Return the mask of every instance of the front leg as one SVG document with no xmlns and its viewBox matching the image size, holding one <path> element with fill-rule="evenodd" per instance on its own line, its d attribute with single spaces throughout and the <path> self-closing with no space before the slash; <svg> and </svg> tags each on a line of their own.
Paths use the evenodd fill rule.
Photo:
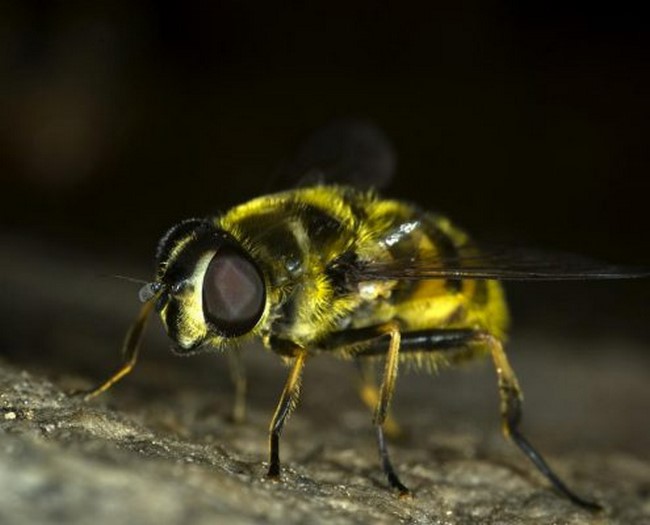
<svg viewBox="0 0 650 525">
<path fill-rule="evenodd" d="M 307 351 L 301 348 L 296 354 L 293 361 L 292 367 L 270 425 L 269 447 L 270 451 L 268 477 L 277 479 L 280 475 L 279 440 L 284 424 L 297 404 L 300 390 L 300 383 L 302 371 L 304 367 Z"/>
<path fill-rule="evenodd" d="M 117 371 L 100 385 L 84 393 L 84 400 L 88 401 L 98 396 L 107 390 L 114 384 L 131 372 L 137 362 L 141 341 L 151 313 L 154 309 L 158 294 L 143 304 L 137 318 L 129 329 L 125 338 L 122 349 L 122 363 Z"/>
</svg>

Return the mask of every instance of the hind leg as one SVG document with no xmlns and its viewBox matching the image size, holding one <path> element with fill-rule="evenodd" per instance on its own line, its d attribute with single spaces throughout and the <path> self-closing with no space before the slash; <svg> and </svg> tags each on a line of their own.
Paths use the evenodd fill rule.
<svg viewBox="0 0 650 525">
<path fill-rule="evenodd" d="M 485 342 L 490 350 L 497 374 L 499 391 L 501 402 L 501 415 L 504 435 L 512 440 L 537 468 L 551 483 L 557 490 L 577 505 L 593 510 L 602 509 L 599 504 L 584 499 L 573 492 L 566 485 L 554 472 L 541 455 L 522 433 L 519 427 L 522 417 L 522 403 L 523 397 L 515 374 L 510 365 L 500 340 L 488 334 L 482 333 L 477 336 L 478 340 Z"/>
</svg>

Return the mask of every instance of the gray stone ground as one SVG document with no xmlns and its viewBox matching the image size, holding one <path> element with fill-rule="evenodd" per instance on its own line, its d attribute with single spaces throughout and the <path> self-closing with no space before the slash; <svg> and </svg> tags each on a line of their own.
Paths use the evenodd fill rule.
<svg viewBox="0 0 650 525">
<path fill-rule="evenodd" d="M 135 372 L 105 395 L 88 404 L 65 392 L 90 386 L 115 368 L 120 339 L 136 307 L 132 288 L 115 290 L 113 281 L 90 285 L 80 268 L 88 265 L 68 260 L 41 271 L 24 257 L 1 260 L 5 273 L 1 340 L 4 357 L 0 362 L 0 524 L 76 523 L 111 524 L 317 523 L 562 524 L 597 523 L 650 524 L 649 341 L 639 341 L 625 334 L 601 330 L 590 337 L 569 337 L 527 329 L 514 335 L 510 353 L 526 394 L 524 429 L 575 491 L 596 498 L 606 507 L 603 513 L 586 512 L 558 496 L 525 458 L 500 436 L 494 374 L 486 361 L 435 376 L 405 372 L 400 376 L 394 410 L 405 435 L 391 446 L 393 459 L 403 479 L 416 493 L 412 500 L 400 500 L 387 489 L 379 468 L 369 415 L 356 396 L 354 366 L 322 357 L 308 363 L 300 406 L 285 429 L 281 445 L 285 468 L 281 483 L 265 479 L 267 426 L 286 374 L 278 359 L 254 347 L 247 352 L 250 386 L 248 420 L 236 425 L 229 418 L 232 396 L 224 356 L 209 354 L 184 359 L 171 355 L 157 323 L 147 336 L 142 360 Z"/>
</svg>

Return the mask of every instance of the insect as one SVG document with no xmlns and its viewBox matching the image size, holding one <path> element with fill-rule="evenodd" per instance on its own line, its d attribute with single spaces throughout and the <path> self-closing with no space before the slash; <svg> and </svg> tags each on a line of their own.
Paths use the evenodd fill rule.
<svg viewBox="0 0 650 525">
<path fill-rule="evenodd" d="M 385 431 L 400 364 L 407 360 L 433 369 L 483 357 L 491 357 L 497 373 L 503 433 L 512 440 L 559 492 L 578 505 L 596 510 L 600 505 L 580 497 L 565 485 L 521 431 L 522 397 L 520 386 L 503 348 L 510 320 L 501 280 L 554 280 L 635 277 L 643 274 L 587 262 L 582 259 L 543 257 L 527 252 L 479 249 L 466 233 L 444 217 L 405 202 L 381 198 L 375 191 L 334 184 L 313 185 L 255 198 L 219 216 L 186 220 L 172 227 L 162 238 L 156 251 L 156 278 L 141 289 L 142 310 L 126 337 L 123 367 L 86 397 L 96 397 L 130 371 L 135 364 L 142 332 L 152 311 L 157 311 L 178 353 L 189 353 L 208 347 L 232 353 L 236 364 L 240 345 L 255 337 L 286 362 L 290 370 L 269 428 L 269 478 L 280 476 L 280 433 L 298 401 L 302 371 L 309 360 L 320 352 L 359 361 L 365 383 L 363 398 L 372 408 L 381 465 L 390 486 L 402 497 L 410 494 L 390 460 Z M 366 363 L 380 359 L 384 363 L 381 384 L 374 383 Z M 239 391 L 243 391 L 243 376 L 238 379 Z"/>
</svg>

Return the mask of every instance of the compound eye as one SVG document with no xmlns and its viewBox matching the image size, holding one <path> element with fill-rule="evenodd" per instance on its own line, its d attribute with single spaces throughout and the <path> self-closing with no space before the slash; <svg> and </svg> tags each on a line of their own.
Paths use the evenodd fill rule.
<svg viewBox="0 0 650 525">
<path fill-rule="evenodd" d="M 204 276 L 203 287 L 203 308 L 206 319 L 214 325 L 225 336 L 237 336 L 248 332 L 254 328 L 263 313 L 265 302 L 265 286 L 260 272 L 253 262 L 237 249 L 229 246 L 223 246 L 213 257 Z"/>
</svg>

